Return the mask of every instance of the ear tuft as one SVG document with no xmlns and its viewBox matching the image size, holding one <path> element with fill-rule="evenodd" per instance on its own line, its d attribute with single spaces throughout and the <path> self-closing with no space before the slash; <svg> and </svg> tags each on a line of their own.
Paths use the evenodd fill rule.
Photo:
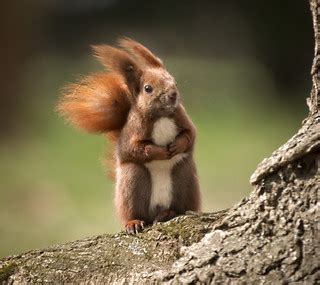
<svg viewBox="0 0 320 285">
<path fill-rule="evenodd" d="M 96 46 L 92 46 L 94 56 L 105 66 L 112 71 L 122 72 L 128 69 L 131 65 L 133 69 L 136 65 L 130 55 L 126 52 L 108 45 L 100 45 Z"/>
<path fill-rule="evenodd" d="M 144 60 L 144 62 L 153 67 L 164 68 L 164 66 L 160 58 L 156 57 L 152 52 L 141 44 L 129 38 L 125 37 L 119 39 L 119 46 L 125 49 L 129 51 L 128 52 L 134 56 Z"/>
<path fill-rule="evenodd" d="M 108 45 L 100 45 L 98 46 L 91 46 L 94 52 L 94 56 L 105 66 L 110 70 L 118 73 L 122 75 L 126 80 L 126 82 L 132 94 L 139 92 L 140 83 L 140 79 L 142 72 L 138 66 L 133 59 L 126 51 L 118 49 Z"/>
</svg>

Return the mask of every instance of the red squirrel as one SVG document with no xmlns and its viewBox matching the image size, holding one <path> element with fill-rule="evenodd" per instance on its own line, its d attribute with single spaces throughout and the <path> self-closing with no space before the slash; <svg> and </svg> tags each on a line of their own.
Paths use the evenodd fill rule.
<svg viewBox="0 0 320 285">
<path fill-rule="evenodd" d="M 200 211 L 200 193 L 196 167 L 193 156 L 193 152 L 196 133 L 194 125 L 183 107 L 175 79 L 166 69 L 161 60 L 148 49 L 141 44 L 131 39 L 121 38 L 117 48 L 106 45 L 93 46 L 94 55 L 107 68 L 107 72 L 90 75 L 79 82 L 66 87 L 58 106 L 59 113 L 75 126 L 93 133 L 105 133 L 114 144 L 115 148 L 113 159 L 116 167 L 116 178 L 115 207 L 127 233 L 132 234 L 142 231 L 144 227 L 156 222 L 166 221 L 187 211 Z"/>
</svg>

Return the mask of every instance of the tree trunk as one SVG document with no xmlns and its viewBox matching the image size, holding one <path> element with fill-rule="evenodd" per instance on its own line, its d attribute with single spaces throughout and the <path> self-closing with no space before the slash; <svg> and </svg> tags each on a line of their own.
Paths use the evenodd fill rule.
<svg viewBox="0 0 320 285">
<path fill-rule="evenodd" d="M 320 116 L 319 111 L 320 101 L 319 94 L 320 72 L 320 35 L 319 30 L 320 0 L 310 0 L 315 36 L 315 54 L 312 70 L 313 87 L 307 102 L 310 112 L 298 133 L 269 157 L 262 161 L 251 178 L 253 190 L 249 197 L 245 198 L 231 209 L 209 214 L 198 214 L 192 213 L 176 218 L 169 222 L 155 225 L 137 236 L 128 236 L 123 233 L 112 235 L 102 235 L 5 258 L 0 261 L 0 281 L 11 283 L 32 282 L 112 282 L 139 283 L 143 282 L 194 283 L 198 282 L 227 284 L 235 282 L 253 284 L 259 282 L 269 284 L 296 282 L 309 284 L 320 282 L 320 263 L 319 204 L 318 199 L 320 184 Z"/>
</svg>

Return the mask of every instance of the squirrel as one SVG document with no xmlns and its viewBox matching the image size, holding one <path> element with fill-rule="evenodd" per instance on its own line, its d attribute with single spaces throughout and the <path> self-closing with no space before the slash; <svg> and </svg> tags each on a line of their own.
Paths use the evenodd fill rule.
<svg viewBox="0 0 320 285">
<path fill-rule="evenodd" d="M 68 85 L 63 92 L 57 108 L 61 115 L 67 119 L 74 126 L 92 133 L 101 133 L 106 134 L 109 140 L 114 143 L 114 152 L 113 159 L 116 167 L 115 208 L 127 234 L 134 234 L 143 230 L 145 226 L 158 222 L 163 222 L 189 211 L 199 212 L 201 205 L 200 193 L 196 167 L 193 156 L 196 133 L 195 127 L 182 104 L 175 79 L 167 70 L 162 61 L 143 45 L 129 38 L 120 38 L 118 48 L 107 45 L 92 46 L 95 57 L 107 68 L 107 72 L 90 75 L 76 83 Z"/>
</svg>

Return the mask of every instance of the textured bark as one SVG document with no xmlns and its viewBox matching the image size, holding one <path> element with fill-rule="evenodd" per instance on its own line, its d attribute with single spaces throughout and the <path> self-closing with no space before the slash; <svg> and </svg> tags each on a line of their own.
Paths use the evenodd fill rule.
<svg viewBox="0 0 320 285">
<path fill-rule="evenodd" d="M 128 236 L 123 233 L 112 235 L 103 235 L 5 258 L 0 261 L 0 281 L 11 283 L 30 282 L 134 282 L 203 283 L 221 283 L 225 284 L 237 282 L 253 284 L 258 283 L 273 284 L 294 282 L 310 284 L 320 282 L 320 238 L 319 223 L 320 205 L 318 200 L 320 184 L 320 116 L 319 112 L 320 48 L 319 20 L 320 8 L 320 1 L 310 0 L 315 34 L 315 57 L 312 69 L 313 86 L 310 98 L 307 100 L 310 112 L 295 136 L 261 163 L 251 178 L 253 189 L 252 193 L 231 209 L 220 212 L 200 215 L 192 213 L 177 218 L 167 223 L 158 224 L 135 236 Z"/>
</svg>

